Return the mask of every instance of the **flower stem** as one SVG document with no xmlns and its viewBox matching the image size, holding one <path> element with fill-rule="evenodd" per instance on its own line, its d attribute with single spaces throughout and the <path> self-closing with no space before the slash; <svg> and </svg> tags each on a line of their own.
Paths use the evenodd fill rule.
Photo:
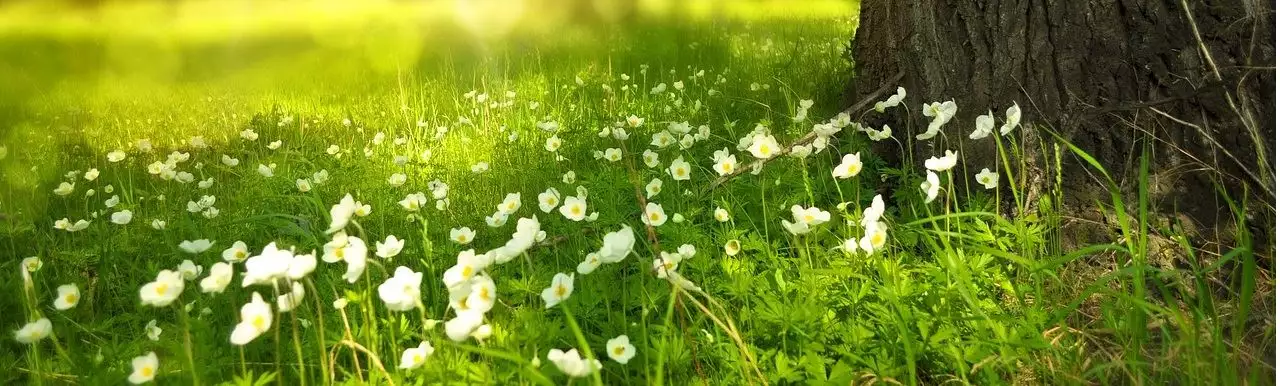
<svg viewBox="0 0 1280 386">
<path fill-rule="evenodd" d="M 189 315 L 187 315 L 183 303 L 177 302 L 175 308 L 183 325 L 184 345 L 184 349 L 192 379 L 192 384 L 197 386 L 201 384 L 196 366 L 195 364 L 190 329 Z"/>
<path fill-rule="evenodd" d="M 595 360 L 595 355 L 578 325 L 567 304 L 562 302 L 559 305 L 565 315 L 571 330 L 573 332 L 584 355 L 586 360 Z M 592 374 L 595 385 L 603 385 L 600 374 L 600 370 L 596 369 Z"/>
</svg>

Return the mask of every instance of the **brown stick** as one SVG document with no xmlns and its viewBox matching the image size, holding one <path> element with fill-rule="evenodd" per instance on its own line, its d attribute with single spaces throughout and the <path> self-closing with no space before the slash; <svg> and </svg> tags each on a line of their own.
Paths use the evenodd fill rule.
<svg viewBox="0 0 1280 386">
<path fill-rule="evenodd" d="M 789 154 L 793 147 L 808 144 L 817 138 L 815 132 L 810 132 L 788 145 L 781 148 L 776 154 L 771 157 L 742 165 L 732 172 L 726 175 L 717 178 L 703 191 L 708 194 L 729 180 L 750 170 L 756 164 L 764 164 L 786 155 Z M 856 103 L 844 109 L 841 113 L 851 115 L 878 100 L 880 96 L 891 90 L 905 75 L 905 71 L 901 71 L 885 82 L 878 88 Z"/>
</svg>

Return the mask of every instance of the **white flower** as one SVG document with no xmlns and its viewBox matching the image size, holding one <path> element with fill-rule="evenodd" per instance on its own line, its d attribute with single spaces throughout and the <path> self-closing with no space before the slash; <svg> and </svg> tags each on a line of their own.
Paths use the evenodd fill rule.
<svg viewBox="0 0 1280 386">
<path fill-rule="evenodd" d="M 574 288 L 574 274 L 557 273 L 553 278 L 551 286 L 544 289 L 541 293 L 541 297 L 546 303 L 546 308 L 549 309 L 555 306 L 561 302 L 568 299 L 572 295 Z"/>
<path fill-rule="evenodd" d="M 245 260 L 245 271 L 242 281 L 242 287 L 258 284 L 268 285 L 274 284 L 276 280 L 286 277 L 294 257 L 292 251 L 279 249 L 274 242 L 264 247 L 261 253 Z"/>
<path fill-rule="evenodd" d="M 296 281 L 301 280 L 311 273 L 316 268 L 317 262 L 313 251 L 312 253 L 302 254 L 293 256 L 289 263 L 288 269 L 286 275 L 291 279 Z"/>
<path fill-rule="evenodd" d="M 33 256 L 25 258 L 21 261 L 21 266 L 28 272 L 33 273 L 39 271 L 43 267 L 43 263 L 41 259 L 37 256 Z"/>
<path fill-rule="evenodd" d="M 548 213 L 560 205 L 560 193 L 553 187 L 548 189 L 544 192 L 539 194 L 538 199 L 539 209 L 546 213 Z"/>
<path fill-rule="evenodd" d="M 616 263 L 621 261 L 627 257 L 631 253 L 635 243 L 635 233 L 629 226 L 624 225 L 617 231 L 608 233 L 604 236 L 602 248 L 597 252 L 602 263 Z"/>
<path fill-rule="evenodd" d="M 214 177 L 210 177 L 197 183 L 198 188 L 203 189 L 207 189 L 212 187 L 215 181 Z"/>
<path fill-rule="evenodd" d="M 163 329 L 158 326 L 156 321 L 157 320 L 153 319 L 148 322 L 144 328 L 145 333 L 150 341 L 158 341 L 163 331 Z"/>
<path fill-rule="evenodd" d="M 229 167 L 233 167 L 238 166 L 240 162 L 239 159 L 233 158 L 225 154 L 223 154 L 221 158 L 221 162 L 225 165 Z"/>
<path fill-rule="evenodd" d="M 78 288 L 75 284 L 67 284 L 57 287 L 57 295 L 53 304 L 56 310 L 66 310 L 75 307 L 80 299 L 80 292 Z"/>
<path fill-rule="evenodd" d="M 636 355 L 636 348 L 631 344 L 627 335 L 621 335 L 607 341 L 606 346 L 606 350 L 610 358 L 619 363 L 624 365 Z"/>
<path fill-rule="evenodd" d="M 195 265 L 193 261 L 186 259 L 188 260 L 183 260 L 177 268 L 177 270 L 182 276 L 184 280 L 189 281 L 193 280 L 203 272 L 203 267 Z"/>
<path fill-rule="evenodd" d="M 113 195 L 112 197 L 104 201 L 104 205 L 108 208 L 112 208 L 119 204 L 120 200 L 119 196 L 117 195 Z"/>
<path fill-rule="evenodd" d="M 921 190 L 925 192 L 926 196 L 926 203 L 929 203 L 936 199 L 940 189 L 940 183 L 938 175 L 932 171 L 928 171 L 926 181 L 922 182 L 920 186 Z"/>
<path fill-rule="evenodd" d="M 544 147 L 547 151 L 551 152 L 555 152 L 562 146 L 563 142 L 558 136 L 554 135 L 547 139 Z"/>
<path fill-rule="evenodd" d="M 775 138 L 771 135 L 758 134 L 753 137 L 749 150 L 754 157 L 761 159 L 765 159 L 773 157 L 778 152 L 780 147 Z"/>
<path fill-rule="evenodd" d="M 859 174 L 862 169 L 863 164 L 860 158 L 860 152 L 858 153 L 844 155 L 841 163 L 832 172 L 832 176 L 835 178 L 845 179 L 853 177 Z"/>
<path fill-rule="evenodd" d="M 677 181 L 686 180 L 690 180 L 690 170 L 691 166 L 688 162 L 684 161 L 682 155 L 673 160 L 668 170 L 673 179 Z"/>
<path fill-rule="evenodd" d="M 97 168 L 92 168 L 85 172 L 83 176 L 84 180 L 93 181 L 99 176 L 100 172 Z"/>
<path fill-rule="evenodd" d="M 209 271 L 208 276 L 201 280 L 200 284 L 202 292 L 207 293 L 220 293 L 224 291 L 233 278 L 233 270 L 231 264 L 224 262 L 220 262 L 212 265 Z"/>
<path fill-rule="evenodd" d="M 58 187 L 53 190 L 53 193 L 60 196 L 66 196 L 74 192 L 75 187 L 75 183 L 66 182 L 62 182 Z"/>
<path fill-rule="evenodd" d="M 576 178 L 576 174 L 574 171 L 570 170 L 563 174 L 562 178 L 562 182 L 565 184 L 571 184 L 575 182 Z"/>
<path fill-rule="evenodd" d="M 864 236 L 858 242 L 858 247 L 869 255 L 883 247 L 887 239 L 887 225 L 882 222 L 876 222 L 867 226 Z M 849 249 L 847 245 L 845 249 Z"/>
<path fill-rule="evenodd" d="M 282 145 L 282 140 L 275 140 L 277 141 L 270 142 L 267 146 L 267 148 L 271 150 L 275 150 L 279 149 Z M 336 153 L 336 151 L 333 152 Z"/>
<path fill-rule="evenodd" d="M 330 211 L 331 223 L 326 233 L 333 233 L 343 229 L 347 226 L 351 218 L 360 207 L 359 203 L 353 200 L 352 195 L 348 194 L 341 199 L 339 203 L 332 206 Z"/>
<path fill-rule="evenodd" d="M 364 272 L 367 262 L 367 247 L 364 241 L 358 237 L 350 236 L 340 232 L 334 235 L 333 239 L 324 245 L 324 250 L 323 261 L 330 263 L 335 263 L 339 261 L 345 261 L 347 264 L 347 270 L 343 277 L 350 283 L 355 283 Z"/>
<path fill-rule="evenodd" d="M 254 130 L 250 129 L 246 129 L 240 132 L 240 137 L 247 141 L 255 141 L 260 137 Z"/>
<path fill-rule="evenodd" d="M 862 219 L 860 220 L 860 224 L 865 227 L 870 227 L 879 222 L 885 210 L 884 202 L 881 195 L 877 194 L 873 199 L 871 206 L 865 209 L 862 213 Z"/>
<path fill-rule="evenodd" d="M 660 131 L 653 134 L 651 138 L 651 142 L 650 145 L 660 149 L 665 148 L 676 142 L 676 139 L 669 132 L 665 131 Z"/>
<path fill-rule="evenodd" d="M 470 243 L 474 239 L 475 235 L 474 231 L 468 227 L 463 227 L 459 228 L 454 228 L 450 230 L 450 239 L 455 242 L 461 245 L 465 245 Z"/>
<path fill-rule="evenodd" d="M 143 304 L 158 307 L 164 307 L 169 305 L 180 295 L 184 288 L 185 284 L 180 273 L 168 270 L 163 270 L 158 273 L 155 281 L 143 285 L 140 290 L 140 297 Z"/>
<path fill-rule="evenodd" d="M 656 275 L 660 278 L 667 278 L 669 274 L 673 274 L 685 257 L 681 254 L 677 253 L 670 253 L 663 251 L 665 252 L 660 252 L 660 257 L 653 260 L 653 268 Z"/>
<path fill-rule="evenodd" d="M 417 192 L 408 195 L 402 200 L 398 202 L 404 209 L 410 212 L 417 212 L 426 204 L 427 200 L 425 194 L 421 192 Z"/>
<path fill-rule="evenodd" d="M 714 217 L 716 221 L 721 222 L 726 222 L 730 220 L 730 215 L 728 211 L 723 208 L 717 207 L 714 211 Z"/>
<path fill-rule="evenodd" d="M 126 153 L 119 150 L 115 150 L 107 154 L 107 161 L 114 163 L 122 161 L 126 158 Z"/>
<path fill-rule="evenodd" d="M 407 180 L 407 176 L 402 173 L 394 173 L 389 177 L 387 181 L 390 186 L 394 187 L 398 187 L 403 185 Z"/>
<path fill-rule="evenodd" d="M 487 254 L 476 254 L 474 249 L 469 249 L 459 253 L 456 260 L 456 264 L 444 272 L 442 279 L 443 284 L 452 292 L 463 290 L 470 285 L 471 279 L 475 277 L 479 272 L 487 268 L 492 262 Z"/>
<path fill-rule="evenodd" d="M 384 258 L 391 258 L 399 254 L 404 247 L 405 241 L 398 239 L 393 235 L 388 235 L 384 241 L 380 242 L 375 242 L 375 255 Z"/>
<path fill-rule="evenodd" d="M 158 356 L 153 352 L 149 352 L 145 355 L 133 358 L 131 363 L 132 367 L 132 371 L 127 380 L 132 384 L 141 384 L 151 382 L 155 377 L 158 371 Z"/>
<path fill-rule="evenodd" d="M 474 173 L 482 173 L 489 170 L 489 163 L 481 161 L 471 165 L 470 170 Z"/>
<path fill-rule="evenodd" d="M 259 174 L 265 177 L 274 177 L 274 164 L 269 165 L 259 164 L 257 170 Z"/>
<path fill-rule="evenodd" d="M 954 101 L 948 101 L 943 103 L 935 102 L 923 106 L 923 114 L 927 117 L 933 117 L 925 133 L 916 136 L 916 140 L 925 140 L 933 138 L 941 131 L 941 127 L 952 119 L 957 111 L 957 107 Z"/>
<path fill-rule="evenodd" d="M 926 160 L 924 164 L 925 167 L 930 170 L 940 172 L 946 171 L 955 166 L 958 160 L 958 153 L 950 150 L 946 150 L 943 157 L 932 157 Z"/>
<path fill-rule="evenodd" d="M 278 311 L 282 313 L 289 312 L 301 304 L 305 295 L 305 289 L 301 283 L 294 281 L 291 286 L 291 290 L 287 293 L 282 294 L 277 297 L 276 302 Z"/>
<path fill-rule="evenodd" d="M 646 198 L 651 198 L 655 196 L 660 193 L 662 189 L 663 181 L 658 178 L 654 178 L 645 186 Z"/>
<path fill-rule="evenodd" d="M 502 203 L 497 206 L 497 210 L 505 214 L 512 214 L 518 210 L 522 205 L 521 200 L 521 195 L 518 191 L 517 193 L 510 193 L 506 195 Z"/>
<path fill-rule="evenodd" d="M 580 274 L 589 274 L 591 273 L 602 264 L 599 253 L 592 252 L 587 254 L 583 262 L 582 262 L 577 266 L 576 271 Z"/>
<path fill-rule="evenodd" d="M 636 115 L 631 115 L 626 118 L 625 122 L 628 126 L 634 128 L 642 126 L 644 122 L 644 118 L 637 117 Z"/>
<path fill-rule="evenodd" d="M 870 139 L 877 142 L 882 140 L 887 139 L 892 137 L 892 130 L 886 123 L 879 132 L 873 129 L 866 129 L 865 131 L 868 135 Z"/>
<path fill-rule="evenodd" d="M 667 217 L 661 205 L 650 201 L 646 206 L 644 213 L 642 216 L 642 221 L 644 224 L 656 227 L 665 224 Z"/>
<path fill-rule="evenodd" d="M 391 311 L 410 311 L 417 306 L 421 298 L 420 290 L 422 278 L 422 273 L 416 272 L 409 268 L 401 266 L 395 269 L 393 277 L 389 278 L 377 288 L 379 297 L 386 305 Z"/>
<path fill-rule="evenodd" d="M 339 146 L 335 144 L 331 144 L 326 150 L 326 153 L 329 155 L 334 156 L 338 154 L 341 150 Z"/>
<path fill-rule="evenodd" d="M 39 320 L 25 324 L 18 330 L 13 333 L 16 341 L 23 344 L 30 344 L 46 338 L 50 335 L 52 328 L 51 322 L 46 318 L 40 318 Z"/>
<path fill-rule="evenodd" d="M 737 167 L 737 163 L 736 156 L 732 154 L 727 154 L 727 148 L 722 150 L 725 155 L 714 160 L 715 164 L 714 168 L 718 175 L 723 176 L 731 174 Z"/>
<path fill-rule="evenodd" d="M 788 155 L 794 158 L 799 158 L 797 159 L 805 158 L 813 153 L 813 149 L 812 145 L 798 145 L 792 147 Z"/>
<path fill-rule="evenodd" d="M 886 100 L 877 102 L 875 105 L 875 110 L 882 113 L 887 108 L 894 107 L 901 103 L 906 95 L 906 90 L 902 87 L 897 87 L 897 93 L 888 97 Z"/>
<path fill-rule="evenodd" d="M 985 138 L 989 136 L 994 128 L 994 116 L 990 111 L 985 115 L 980 115 L 975 118 L 975 130 L 968 137 L 975 140 Z"/>
<path fill-rule="evenodd" d="M 151 223 L 152 228 L 158 230 L 163 230 L 165 229 L 167 225 L 166 221 L 158 219 L 153 219 Z"/>
<path fill-rule="evenodd" d="M 244 304 L 240 310 L 240 321 L 234 328 L 230 337 L 230 341 L 233 345 L 242 346 L 252 341 L 262 334 L 269 330 L 273 320 L 273 315 L 270 305 L 264 301 L 261 295 L 257 292 L 253 292 L 251 302 Z"/>
<path fill-rule="evenodd" d="M 604 159 L 611 162 L 616 162 L 622 159 L 622 154 L 621 149 L 617 148 L 609 148 L 604 151 Z"/>
<path fill-rule="evenodd" d="M 1000 131 L 1001 136 L 1007 135 L 1013 131 L 1020 123 L 1021 117 L 1021 111 L 1019 106 L 1016 103 L 1006 110 L 1006 122 L 1001 126 Z"/>
<path fill-rule="evenodd" d="M 483 318 L 485 313 L 477 311 L 466 311 L 462 312 L 458 312 L 454 319 L 445 322 L 445 331 L 447 336 L 452 340 L 456 342 L 461 342 L 467 339 L 484 323 Z"/>
<path fill-rule="evenodd" d="M 791 233 L 796 235 L 800 235 L 808 233 L 815 227 L 829 221 L 830 217 L 829 212 L 824 211 L 816 207 L 805 208 L 799 205 L 792 205 L 791 210 L 794 222 L 783 220 L 782 222 L 785 228 Z"/>
<path fill-rule="evenodd" d="M 647 148 L 643 154 L 642 152 L 642 158 L 644 163 L 647 167 L 652 168 L 658 166 L 660 162 L 659 154 Z"/>
<path fill-rule="evenodd" d="M 426 341 L 422 341 L 417 347 L 404 350 L 401 356 L 399 368 L 405 370 L 413 370 L 419 368 L 424 364 L 426 359 L 430 357 L 435 351 L 434 347 Z"/>
<path fill-rule="evenodd" d="M 489 227 L 496 228 L 503 226 L 507 222 L 508 216 L 507 214 L 501 211 L 497 211 L 492 215 L 485 218 L 486 223 Z"/>
<path fill-rule="evenodd" d="M 116 212 L 111 215 L 111 222 L 120 225 L 125 225 L 131 222 L 133 215 L 132 211 L 128 210 L 121 210 L 123 211 Z"/>
<path fill-rule="evenodd" d="M 573 221 L 581 221 L 586 218 L 587 204 L 585 195 L 581 195 L 577 196 L 570 196 L 565 198 L 564 205 L 560 207 L 560 213 L 566 218 Z"/>
<path fill-rule="evenodd" d="M 213 245 L 212 241 L 205 239 L 199 239 L 197 240 L 185 240 L 180 243 L 179 247 L 182 251 L 193 254 L 199 254 L 209 249 Z"/>
<path fill-rule="evenodd" d="M 243 241 L 236 241 L 233 245 L 222 252 L 222 256 L 223 260 L 232 263 L 244 261 L 248 256 L 248 247 Z"/>
<path fill-rule="evenodd" d="M 592 359 L 590 360 L 582 358 L 575 348 L 566 352 L 556 349 L 551 349 L 547 355 L 547 359 L 551 362 L 562 372 L 572 378 L 579 378 L 584 377 L 600 369 L 601 365 L 599 361 Z"/>
<path fill-rule="evenodd" d="M 999 179 L 999 174 L 990 170 L 989 168 L 983 168 L 980 172 L 975 175 L 976 181 L 984 186 L 985 189 L 993 189 L 997 187 Z"/>
<path fill-rule="evenodd" d="M 736 239 L 732 239 L 727 242 L 724 246 L 725 253 L 729 256 L 734 256 L 741 251 L 741 246 L 740 241 Z"/>
<path fill-rule="evenodd" d="M 685 220 L 684 216 L 680 213 L 675 213 L 671 216 L 671 220 L 675 223 L 681 223 Z"/>
<path fill-rule="evenodd" d="M 312 189 L 312 185 L 310 181 L 306 179 L 297 179 L 295 182 L 298 191 L 304 193 L 308 192 Z"/>
</svg>

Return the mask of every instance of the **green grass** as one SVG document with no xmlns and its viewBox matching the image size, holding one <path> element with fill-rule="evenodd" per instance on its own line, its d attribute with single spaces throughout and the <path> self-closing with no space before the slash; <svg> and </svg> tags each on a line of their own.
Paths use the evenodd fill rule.
<svg viewBox="0 0 1280 386">
<path fill-rule="evenodd" d="M 713 189 L 712 152 L 727 147 L 743 165 L 755 158 L 734 148 L 759 123 L 787 145 L 863 96 L 843 94 L 852 71 L 845 47 L 856 26 L 856 5 L 822 2 L 827 14 L 788 14 L 786 5 L 710 18 L 693 7 L 669 13 L 647 9 L 613 23 L 550 7 L 506 25 L 501 11 L 470 24 L 435 6 L 307 7 L 267 7 L 245 26 L 196 2 L 178 14 L 211 12 L 210 18 L 155 16 L 148 7 L 107 9 L 98 23 L 85 23 L 71 10 L 45 24 L 18 22 L 40 8 L 6 8 L 0 47 L 0 143 L 8 153 L 0 162 L 3 268 L 0 325 L 13 331 L 43 315 L 54 325 L 52 337 L 27 345 L 5 338 L 0 348 L 0 382 L 37 384 L 120 384 L 132 373 L 131 358 L 154 351 L 159 357 L 158 384 L 375 383 L 619 384 L 1080 383 L 1265 383 L 1274 380 L 1272 308 L 1274 295 L 1254 258 L 1256 247 L 1244 220 L 1249 192 L 1219 192 L 1237 219 L 1236 239 L 1213 252 L 1152 211 L 1144 183 L 1124 187 L 1088 156 L 1027 114 L 1014 136 L 998 137 L 1001 165 L 961 164 L 940 176 L 945 189 L 929 204 L 920 189 L 926 155 L 905 156 L 905 165 L 889 165 L 874 155 L 867 135 L 846 127 L 821 154 L 770 161 L 759 175 L 743 174 Z M 175 306 L 142 306 L 138 289 L 188 258 L 208 270 L 237 239 L 256 253 L 269 243 L 323 254 L 330 209 L 347 193 L 373 208 L 346 230 L 370 244 L 370 267 L 354 285 L 341 278 L 346 264 L 319 262 L 299 308 L 276 316 L 271 330 L 239 349 L 228 339 L 253 291 L 276 303 L 270 286 L 239 287 L 243 263 L 225 293 L 201 294 L 198 278 L 189 282 Z M 485 317 L 493 332 L 486 340 L 450 341 L 441 325 L 455 316 L 441 278 L 462 250 L 489 251 L 510 240 L 518 218 L 536 216 L 548 238 L 514 260 L 488 268 L 499 301 Z M 1111 241 L 1068 240 L 1060 177 L 1064 158 L 1094 164 L 1112 201 L 1096 204 L 1110 225 L 1098 227 Z M 548 310 L 540 295 L 557 272 L 569 273 L 613 231 L 625 224 L 637 230 L 634 254 L 576 278 L 570 298 Z M 390 312 L 376 288 L 400 265 L 422 273 L 421 309 Z M 662 166 L 647 168 L 640 158 L 654 134 L 681 120 L 710 127 L 710 137 L 685 150 L 677 145 L 658 150 Z M 866 231 L 858 221 L 877 193 L 885 199 L 888 242 L 872 255 L 846 252 L 840 246 Z M 536 196 L 550 187 L 571 196 L 579 186 L 586 188 L 590 223 L 538 210 Z M 549 350 L 573 348 L 603 362 L 601 371 L 571 380 L 546 358 Z M 689 243 L 698 251 L 676 270 L 702 291 L 684 289 L 654 275 L 652 260 Z M 175 150 L 191 154 L 177 169 L 214 182 L 210 188 L 162 180 L 145 169 Z M 801 237 L 782 227 L 794 204 L 828 210 L 832 220 Z M 524 206 L 497 230 L 484 224 L 497 205 L 512 192 L 521 192 Z M 437 349 L 418 370 L 398 370 L 401 352 L 425 340 Z M 608 359 L 605 342 L 625 333 L 637 352 L 626 366 Z M 624 142 L 595 134 L 632 114 L 646 119 Z M 855 178 L 830 177 L 842 155 L 861 152 L 865 169 Z M 83 297 L 75 308 L 59 311 L 52 306 L 58 285 L 76 283 Z M 907 102 L 884 113 L 920 122 L 918 104 L 937 98 L 908 92 Z M 646 201 L 658 202 L 673 219 L 651 230 L 639 221 Z M 389 260 L 372 256 L 372 245 L 389 235 L 406 240 L 403 252 Z M 982 190 L 970 174 L 986 166 L 1000 172 L 1000 190 Z M 448 209 L 436 211 L 428 183 L 436 178 L 450 185 Z M 558 122 L 563 145 L 555 154 L 543 148 L 551 133 L 535 127 L 544 119 Z M 187 201 L 216 195 L 216 218 L 187 212 Z M 414 192 L 427 192 L 428 203 L 415 218 L 396 203 Z M 694 169 L 689 181 L 674 181 L 665 168 L 681 155 Z M 181 240 L 214 239 L 213 249 L 194 256 L 178 249 Z M 26 287 L 19 260 L 38 255 L 44 264 Z M 303 194 L 294 183 L 321 170 L 332 177 Z M 52 227 L 61 218 L 93 220 L 87 229 L 72 233 Z M 468 246 L 450 242 L 449 229 L 466 226 L 478 233 Z M 1147 258 L 1173 252 L 1190 267 L 1154 266 Z M 908 148 L 922 124 L 892 129 Z M 490 107 L 463 96 L 473 90 L 511 106 Z M 623 160 L 609 163 L 592 155 L 608 148 L 623 149 Z M 801 99 L 815 101 L 806 120 L 793 121 Z M 662 178 L 662 193 L 643 199 L 644 184 Z M 109 223 L 112 211 L 132 210 L 127 226 Z M 158 340 L 147 339 L 144 326 L 152 319 L 164 330 Z M 51 193 L 63 181 L 75 181 L 75 191 L 64 197 Z M 941 152 L 966 136 L 932 140 Z M 883 113 L 858 111 L 854 121 L 871 121 Z M 273 163 L 275 177 L 262 177 L 254 168 Z M 739 240 L 742 252 L 729 257 L 723 245 Z M 403 187 L 387 184 L 393 172 L 407 175 Z M 133 145 L 145 137 L 156 147 L 146 154 Z M 717 206 L 732 214 L 726 223 L 713 219 Z M 101 171 L 93 182 L 67 172 Z M 123 162 L 106 161 L 115 149 L 129 154 Z M 241 160 L 235 168 L 220 163 L 224 153 Z M 203 136 L 209 147 L 192 148 L 191 136 Z M 1147 156 L 1133 174 L 1146 181 Z M 239 137 L 246 128 L 260 135 L 255 142 Z M 121 202 L 109 210 L 102 202 L 115 194 Z M 330 305 L 340 297 L 350 302 L 341 312 Z M 481 160 L 490 165 L 484 174 L 470 171 Z M 168 222 L 164 231 L 151 228 L 153 218 Z M 148 15 L 149 25 L 120 15 Z"/>
</svg>

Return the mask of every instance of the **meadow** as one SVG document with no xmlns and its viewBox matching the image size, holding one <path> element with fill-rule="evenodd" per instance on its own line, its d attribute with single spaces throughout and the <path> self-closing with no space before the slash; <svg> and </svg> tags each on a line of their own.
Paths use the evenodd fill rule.
<svg viewBox="0 0 1280 386">
<path fill-rule="evenodd" d="M 1244 228 L 1247 193 L 1221 191 L 1216 198 L 1238 208 L 1235 238 L 1210 248 L 1197 243 L 1147 206 L 1145 184 L 1127 186 L 1098 166 L 1099 188 L 1111 196 L 1096 206 L 1109 223 L 1093 225 L 1105 240 L 1067 240 L 1060 175 L 1065 157 L 1090 164 L 1090 156 L 1037 123 L 1032 109 L 1009 102 L 976 122 L 951 121 L 957 107 L 946 96 L 918 95 L 895 84 L 851 96 L 848 44 L 858 25 L 857 3 L 835 1 L 796 6 L 783 2 L 690 3 L 591 13 L 539 3 L 278 3 L 239 8 L 210 1 L 164 6 L 133 3 L 59 12 L 22 2 L 0 11 L 0 251 L 1 325 L 13 334 L 0 345 L 0 384 L 620 384 L 1265 383 L 1274 380 L 1274 329 L 1272 284 L 1256 265 L 1251 230 Z M 1000 150 L 994 164 L 972 164 L 953 150 L 960 141 L 996 141 Z M 891 165 L 871 150 L 874 145 L 909 149 L 923 140 L 935 150 Z M 869 127 L 862 123 L 887 115 L 910 117 L 913 127 Z M 1192 266 L 1149 264 L 1150 255 L 1179 255 Z M 943 126 L 961 126 L 970 136 L 935 135 Z M 1145 161 L 1133 174 L 1146 178 Z"/>
</svg>

